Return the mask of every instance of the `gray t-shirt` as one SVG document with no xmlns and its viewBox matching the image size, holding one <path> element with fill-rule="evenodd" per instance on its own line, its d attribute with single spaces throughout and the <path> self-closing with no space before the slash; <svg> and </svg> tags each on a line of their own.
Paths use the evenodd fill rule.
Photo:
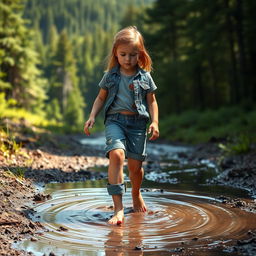
<svg viewBox="0 0 256 256">
<path fill-rule="evenodd" d="M 136 106 L 134 103 L 134 89 L 133 80 L 136 75 L 129 76 L 122 74 L 121 75 L 118 90 L 114 101 L 111 105 L 108 111 L 108 114 L 113 114 L 118 113 L 124 111 L 129 111 L 133 112 L 138 113 L 137 110 Z M 151 88 L 147 91 L 149 92 L 153 92 L 157 88 L 152 78 L 148 72 L 150 87 Z M 105 74 L 99 84 L 100 88 L 107 89 L 105 85 L 106 81 L 106 74 Z"/>
<path fill-rule="evenodd" d="M 134 107 L 133 85 L 132 83 L 133 81 L 134 75 L 130 76 L 128 76 L 121 74 L 119 85 L 118 92 L 116 96 L 115 100 L 111 106 L 108 112 L 108 114 L 114 114 L 122 111 L 126 111 L 137 112 L 136 107 L 135 105 Z"/>
</svg>

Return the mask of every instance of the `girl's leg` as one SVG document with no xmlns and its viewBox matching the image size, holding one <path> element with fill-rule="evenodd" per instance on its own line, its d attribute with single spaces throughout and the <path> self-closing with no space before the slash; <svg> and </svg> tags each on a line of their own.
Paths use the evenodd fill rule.
<svg viewBox="0 0 256 256">
<path fill-rule="evenodd" d="M 145 212 L 147 209 L 144 201 L 141 194 L 140 190 L 144 174 L 144 171 L 142 167 L 142 161 L 137 160 L 129 158 L 128 159 L 128 163 L 129 175 L 132 187 L 132 188 L 133 208 L 135 212 Z"/>
<path fill-rule="evenodd" d="M 109 161 L 108 176 L 108 180 L 109 184 L 113 185 L 114 184 L 121 184 L 124 182 L 123 177 L 123 166 L 125 158 L 125 154 L 123 149 L 114 149 L 109 152 Z M 114 213 L 113 217 L 107 222 L 110 224 L 116 225 L 117 224 L 121 224 L 123 220 L 124 216 L 124 212 L 122 200 L 122 195 L 112 195 L 112 197 L 114 205 Z"/>
</svg>

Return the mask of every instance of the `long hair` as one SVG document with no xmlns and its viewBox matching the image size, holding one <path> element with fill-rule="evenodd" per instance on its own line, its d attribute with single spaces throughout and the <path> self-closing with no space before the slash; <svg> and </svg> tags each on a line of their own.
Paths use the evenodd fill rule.
<svg viewBox="0 0 256 256">
<path fill-rule="evenodd" d="M 128 44 L 132 43 L 133 44 L 138 48 L 139 52 L 138 66 L 146 71 L 151 71 L 152 69 L 152 61 L 144 45 L 144 41 L 143 37 L 140 32 L 139 32 L 135 26 L 130 26 L 121 30 L 115 35 L 114 40 L 112 47 L 112 49 L 108 57 L 107 64 L 107 71 L 111 70 L 112 68 L 118 64 L 118 61 L 116 56 L 116 52 L 119 45 L 124 44 Z"/>
</svg>

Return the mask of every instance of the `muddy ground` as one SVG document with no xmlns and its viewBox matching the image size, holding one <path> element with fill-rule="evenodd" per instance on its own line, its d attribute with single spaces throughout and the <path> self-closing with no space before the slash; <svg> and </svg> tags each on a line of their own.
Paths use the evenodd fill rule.
<svg viewBox="0 0 256 256">
<path fill-rule="evenodd" d="M 102 173 L 94 170 L 94 166 L 107 166 L 108 161 L 104 156 L 103 151 L 84 146 L 79 143 L 80 136 L 74 135 L 52 135 L 48 133 L 20 133 L 16 136 L 15 140 L 23 145 L 19 151 L 7 156 L 0 152 L 0 255 L 30 255 L 29 253 L 13 250 L 12 244 L 27 237 L 33 241 L 33 234 L 38 233 L 43 233 L 44 229 L 39 222 L 32 222 L 28 217 L 33 210 L 33 205 L 38 201 L 47 200 L 50 195 L 44 195 L 36 188 L 35 184 L 42 184 L 52 182 L 56 182 L 79 181 L 89 179 L 99 179 L 106 178 L 106 173 Z M 199 162 L 202 159 L 208 159 L 217 163 L 223 171 L 219 176 L 208 182 L 239 187 L 248 190 L 252 197 L 256 196 L 256 153 L 252 152 L 245 155 L 224 157 L 217 144 L 212 142 L 205 144 L 197 145 L 191 153 L 182 153 L 180 157 L 185 158 L 193 163 Z M 253 229 L 250 234 L 250 239 L 239 241 L 229 251 L 241 252 L 245 255 L 255 255 L 256 247 L 256 239 L 255 232 Z M 250 206 L 240 200 L 236 201 L 233 199 L 223 198 L 223 203 L 229 203 L 247 210 L 254 210 L 256 201 L 252 198 Z M 154 162 L 154 158 L 145 163 L 145 169 Z"/>
</svg>

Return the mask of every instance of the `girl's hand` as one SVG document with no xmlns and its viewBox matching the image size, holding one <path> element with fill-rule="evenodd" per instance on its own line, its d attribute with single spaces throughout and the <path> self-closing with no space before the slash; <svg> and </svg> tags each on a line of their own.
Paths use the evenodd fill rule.
<svg viewBox="0 0 256 256">
<path fill-rule="evenodd" d="M 84 131 L 87 136 L 91 135 L 90 134 L 90 133 L 89 129 L 93 128 L 94 122 L 95 124 L 95 119 L 93 118 L 89 118 L 85 123 L 84 127 Z"/>
<path fill-rule="evenodd" d="M 159 131 L 158 124 L 156 122 L 152 122 L 148 129 L 148 134 L 151 134 L 151 138 L 150 136 L 149 140 L 154 140 L 158 138 L 159 136 Z"/>
</svg>

